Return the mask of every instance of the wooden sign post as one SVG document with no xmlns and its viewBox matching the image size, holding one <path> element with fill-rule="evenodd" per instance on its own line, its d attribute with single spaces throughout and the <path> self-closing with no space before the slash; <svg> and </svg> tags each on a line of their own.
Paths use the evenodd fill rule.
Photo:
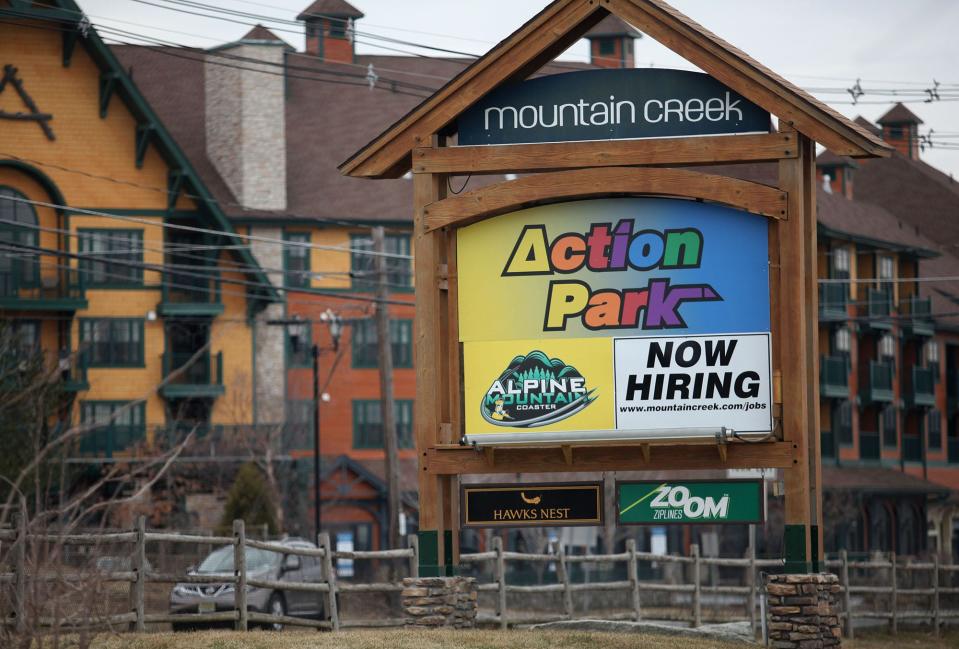
<svg viewBox="0 0 959 649">
<path fill-rule="evenodd" d="M 885 144 L 659 0 L 557 0 L 340 166 L 342 174 L 366 178 L 394 178 L 413 171 L 416 311 L 414 348 L 417 386 L 414 419 L 419 466 L 421 576 L 453 575 L 458 564 L 459 478 L 471 474 L 778 468 L 785 474 L 785 565 L 789 572 L 818 571 L 822 564 L 822 524 L 819 447 L 814 141 L 843 156 L 888 156 Z M 706 74 L 656 70 L 587 71 L 528 79 L 611 12 L 697 65 Z M 750 162 L 778 164 L 775 186 L 681 167 Z M 451 175 L 528 174 L 449 197 L 445 191 Z M 673 362 L 688 368 L 725 363 L 724 372 L 696 368 L 698 378 L 668 376 L 664 367 Z M 717 242 L 732 231 L 741 248 L 724 252 Z M 475 254 L 481 242 L 490 254 Z"/>
</svg>

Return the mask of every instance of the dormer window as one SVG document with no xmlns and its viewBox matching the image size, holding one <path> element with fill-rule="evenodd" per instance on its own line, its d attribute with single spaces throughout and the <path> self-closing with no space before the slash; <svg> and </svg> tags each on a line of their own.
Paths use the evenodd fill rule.
<svg viewBox="0 0 959 649">
<path fill-rule="evenodd" d="M 832 257 L 833 276 L 836 278 L 844 279 L 849 277 L 850 269 L 850 256 L 848 248 L 841 247 L 833 250 Z"/>
<path fill-rule="evenodd" d="M 843 353 L 849 353 L 851 348 L 851 334 L 848 327 L 841 327 L 836 330 L 834 336 L 834 345 L 835 351 Z"/>
<path fill-rule="evenodd" d="M 893 359 L 895 356 L 895 340 L 891 334 L 884 334 L 880 340 L 879 347 L 880 356 L 884 359 Z"/>
</svg>

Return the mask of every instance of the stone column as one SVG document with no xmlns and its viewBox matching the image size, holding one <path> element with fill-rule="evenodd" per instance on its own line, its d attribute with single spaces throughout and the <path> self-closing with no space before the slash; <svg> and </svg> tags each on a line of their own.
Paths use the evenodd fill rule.
<svg viewBox="0 0 959 649">
<path fill-rule="evenodd" d="M 767 613 L 770 647 L 777 649 L 822 649 L 841 646 L 841 627 L 836 608 L 837 598 L 840 588 L 838 576 L 830 574 L 808 574 L 800 575 L 788 574 L 784 575 L 768 575 L 766 585 Z"/>
<path fill-rule="evenodd" d="M 477 592 L 475 579 L 463 577 L 427 577 L 423 578 L 403 578 L 402 602 L 406 627 L 429 627 L 473 628 L 475 624 L 477 609 Z"/>
</svg>

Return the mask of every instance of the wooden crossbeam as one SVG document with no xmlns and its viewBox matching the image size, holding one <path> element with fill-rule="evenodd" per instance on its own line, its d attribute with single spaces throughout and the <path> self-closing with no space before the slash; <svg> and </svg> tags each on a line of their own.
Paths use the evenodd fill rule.
<svg viewBox="0 0 959 649">
<path fill-rule="evenodd" d="M 439 148 L 416 148 L 413 152 L 413 171 L 419 173 L 483 174 L 536 172 L 599 167 L 648 165 L 677 166 L 696 164 L 767 162 L 797 157 L 796 136 L 792 132 L 746 135 L 690 137 L 638 140 L 622 140 L 502 145 L 466 146 Z"/>
</svg>

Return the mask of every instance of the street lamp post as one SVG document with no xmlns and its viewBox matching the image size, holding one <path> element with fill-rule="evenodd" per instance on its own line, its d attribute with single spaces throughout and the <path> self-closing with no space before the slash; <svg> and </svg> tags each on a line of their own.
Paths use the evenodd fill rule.
<svg viewBox="0 0 959 649">
<path fill-rule="evenodd" d="M 314 343 L 311 347 L 312 365 L 313 399 L 313 448 L 314 464 L 313 468 L 314 478 L 314 539 L 318 536 L 321 530 L 321 443 L 320 406 L 322 399 L 320 382 L 320 354 L 322 350 L 319 345 Z M 337 351 L 344 321 L 330 309 L 326 309 L 320 316 L 320 321 L 325 323 L 329 326 L 332 342 L 332 350 Z M 285 328 L 289 325 L 304 326 L 311 326 L 313 321 L 294 318 L 279 320 L 269 320 L 268 325 L 281 325 Z"/>
</svg>

